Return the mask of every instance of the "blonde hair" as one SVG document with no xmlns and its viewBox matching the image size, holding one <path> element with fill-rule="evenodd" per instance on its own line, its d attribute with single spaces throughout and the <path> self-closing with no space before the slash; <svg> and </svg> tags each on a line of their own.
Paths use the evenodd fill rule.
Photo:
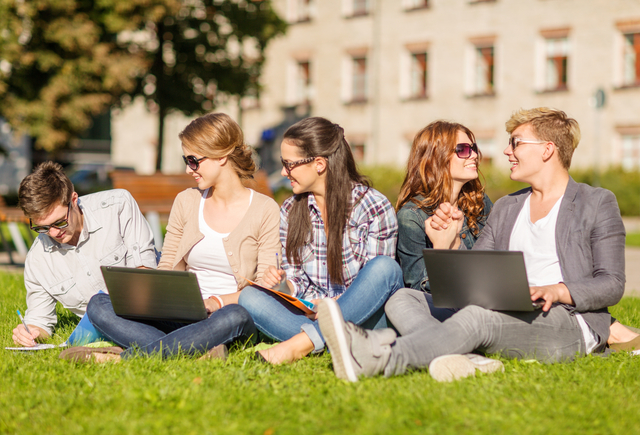
<svg viewBox="0 0 640 435">
<path fill-rule="evenodd" d="M 541 140 L 553 142 L 557 147 L 561 163 L 565 169 L 569 169 L 573 153 L 579 143 L 581 136 L 580 129 L 578 123 L 575 119 L 568 117 L 566 113 L 560 110 L 544 107 L 525 110 L 524 108 L 516 111 L 506 123 L 506 130 L 510 135 L 517 128 L 522 125 L 527 124 L 531 125 L 533 131 L 537 138 Z"/>
<path fill-rule="evenodd" d="M 214 158 L 221 158 L 226 157 L 240 178 L 252 178 L 256 170 L 256 166 L 253 160 L 251 148 L 244 143 L 243 133 L 239 125 L 230 117 L 223 113 L 210 113 L 194 120 L 178 135 L 184 147 L 205 157 Z"/>
</svg>

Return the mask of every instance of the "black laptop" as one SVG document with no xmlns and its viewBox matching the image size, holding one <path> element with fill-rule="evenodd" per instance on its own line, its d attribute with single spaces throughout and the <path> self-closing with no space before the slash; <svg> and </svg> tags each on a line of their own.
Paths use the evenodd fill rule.
<svg viewBox="0 0 640 435">
<path fill-rule="evenodd" d="M 443 308 L 462 308 L 468 305 L 475 305 L 488 309 L 499 311 L 532 311 L 541 307 L 544 303 L 540 301 L 532 302 L 526 272 L 523 253 L 518 251 L 447 250 L 423 249 L 423 255 L 434 305 Z"/>
<path fill-rule="evenodd" d="M 101 269 L 115 313 L 124 318 L 135 320 L 162 320 L 186 323 L 193 323 L 208 318 L 196 276 L 192 272 L 102 266 Z"/>
</svg>

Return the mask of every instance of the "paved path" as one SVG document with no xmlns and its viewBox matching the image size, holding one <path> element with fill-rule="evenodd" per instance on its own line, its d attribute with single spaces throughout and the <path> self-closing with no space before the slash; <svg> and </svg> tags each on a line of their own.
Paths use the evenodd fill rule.
<svg viewBox="0 0 640 435">
<path fill-rule="evenodd" d="M 625 249 L 625 267 L 626 277 L 625 296 L 633 296 L 640 297 L 640 247 L 629 247 Z"/>
</svg>

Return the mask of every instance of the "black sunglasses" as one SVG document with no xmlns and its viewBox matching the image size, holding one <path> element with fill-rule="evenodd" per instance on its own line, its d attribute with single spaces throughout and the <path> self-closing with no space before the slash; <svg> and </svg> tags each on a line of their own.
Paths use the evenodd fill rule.
<svg viewBox="0 0 640 435">
<path fill-rule="evenodd" d="M 209 158 L 207 157 L 203 157 L 199 159 L 196 157 L 192 155 L 187 155 L 189 156 L 182 156 L 183 159 L 185 163 L 191 170 L 195 171 L 199 169 L 200 163 L 202 160 Z"/>
<path fill-rule="evenodd" d="M 304 164 L 310 163 L 311 162 L 315 160 L 315 157 L 310 157 L 296 161 L 292 162 L 289 162 L 285 161 L 281 156 L 280 158 L 283 166 L 288 175 L 290 176 L 293 169 Z"/>
<path fill-rule="evenodd" d="M 66 215 L 64 219 L 61 219 L 55 222 L 50 225 L 33 226 L 31 220 L 30 218 L 30 229 L 38 233 L 43 234 L 48 233 L 51 228 L 61 229 L 66 228 L 69 224 L 69 218 L 70 210 L 72 203 L 71 201 L 68 205 L 68 210 Z"/>
<path fill-rule="evenodd" d="M 460 143 L 456 145 L 455 152 L 458 158 L 462 159 L 466 159 L 470 157 L 472 153 L 472 151 L 478 154 L 478 148 L 476 143 L 468 144 L 470 143 Z"/>
</svg>

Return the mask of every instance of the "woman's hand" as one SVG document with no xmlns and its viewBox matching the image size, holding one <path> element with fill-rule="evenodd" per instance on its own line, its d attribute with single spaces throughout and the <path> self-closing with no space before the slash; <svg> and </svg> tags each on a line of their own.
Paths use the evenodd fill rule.
<svg viewBox="0 0 640 435">
<path fill-rule="evenodd" d="M 208 314 L 209 315 L 221 308 L 219 303 L 217 299 L 213 298 L 207 298 L 209 299 L 204 299 L 204 302 L 205 308 Z"/>
<path fill-rule="evenodd" d="M 273 288 L 279 285 L 282 280 L 286 278 L 286 274 L 284 270 L 278 269 L 274 266 L 270 266 L 264 273 L 261 280 L 261 285 L 268 288 Z"/>
<path fill-rule="evenodd" d="M 425 221 L 425 232 L 432 244 L 434 249 L 457 249 L 460 244 L 460 240 L 459 235 L 462 229 L 464 218 L 464 214 L 456 207 L 448 203 L 443 203 L 436 210 L 434 214 Z"/>
</svg>

